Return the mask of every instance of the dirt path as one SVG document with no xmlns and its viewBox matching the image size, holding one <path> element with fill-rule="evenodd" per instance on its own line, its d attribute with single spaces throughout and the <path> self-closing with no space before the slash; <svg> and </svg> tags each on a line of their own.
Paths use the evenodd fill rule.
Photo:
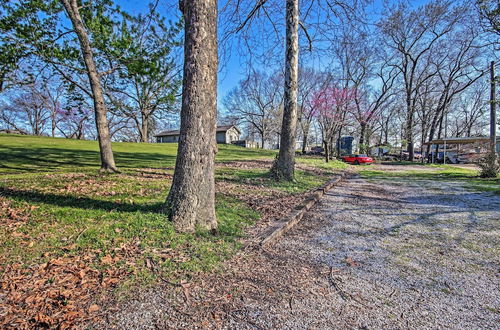
<svg viewBox="0 0 500 330">
<path fill-rule="evenodd" d="M 108 325 L 123 328 L 175 328 L 186 327 L 256 329 L 281 328 L 355 328 L 359 329 L 388 328 L 497 328 L 500 321 L 500 280 L 499 276 L 500 198 L 492 194 L 467 191 L 458 184 L 418 180 L 411 184 L 396 179 L 371 181 L 353 178 L 328 193 L 322 203 L 276 245 L 266 251 L 247 251 L 229 263 L 224 270 L 180 288 L 154 288 L 142 293 L 108 316 Z"/>
</svg>

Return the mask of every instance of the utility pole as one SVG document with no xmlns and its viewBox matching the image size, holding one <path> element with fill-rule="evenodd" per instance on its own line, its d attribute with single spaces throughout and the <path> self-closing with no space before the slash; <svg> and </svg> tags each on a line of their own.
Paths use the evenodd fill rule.
<svg viewBox="0 0 500 330">
<path fill-rule="evenodd" d="M 491 81 L 490 107 L 490 146 L 492 154 L 496 159 L 496 83 L 495 66 L 495 62 L 491 61 L 490 69 Z"/>
<path fill-rule="evenodd" d="M 444 149 L 443 160 L 443 164 L 446 164 L 446 160 L 447 142 L 446 140 L 447 136 L 447 108 L 445 108 L 445 120 L 444 118 L 445 123 L 444 132 L 445 130 L 444 137 Z"/>
</svg>

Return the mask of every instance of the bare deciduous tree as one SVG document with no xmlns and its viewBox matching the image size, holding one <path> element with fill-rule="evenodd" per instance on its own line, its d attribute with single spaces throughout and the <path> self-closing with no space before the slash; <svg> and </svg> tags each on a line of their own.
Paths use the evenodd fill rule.
<svg viewBox="0 0 500 330">
<path fill-rule="evenodd" d="M 463 24 L 446 39 L 439 43 L 439 52 L 438 50 L 433 58 L 437 72 L 434 78 L 435 91 L 437 100 L 433 103 L 432 115 L 428 132 L 428 140 L 431 141 L 437 135 L 439 139 L 442 134 L 444 116 L 449 109 L 455 97 L 467 89 L 487 73 L 486 63 L 481 58 L 484 45 L 476 26 L 475 26 L 473 17 L 464 15 L 468 24 Z M 430 146 L 427 147 L 428 153 Z"/>
<path fill-rule="evenodd" d="M 416 104 L 420 90 L 425 82 L 435 76 L 436 72 L 430 60 L 430 54 L 439 40 L 452 31 L 454 27 L 463 15 L 464 7 L 452 7 L 449 2 L 434 0 L 424 6 L 413 10 L 406 4 L 400 3 L 389 10 L 387 15 L 379 22 L 379 27 L 387 40 L 386 44 L 399 56 L 399 62 L 394 64 L 401 73 L 404 85 L 406 108 L 405 136 L 408 147 L 409 159 L 414 160 L 414 131 Z"/>
<path fill-rule="evenodd" d="M 278 133 L 277 119 L 283 100 L 281 89 L 281 75 L 275 74 L 270 76 L 264 73 L 259 72 L 255 72 L 242 81 L 238 85 L 227 94 L 224 100 L 224 105 L 231 115 L 235 116 L 243 122 L 248 123 L 258 132 L 263 149 L 273 133 Z"/>
<path fill-rule="evenodd" d="M 329 74 L 322 73 L 310 68 L 299 68 L 298 95 L 298 122 L 302 135 L 302 153 L 305 154 L 313 121 L 315 119 L 316 109 L 316 105 L 314 101 L 314 93 L 326 87 L 330 83 L 331 77 Z"/>
<path fill-rule="evenodd" d="M 115 164 L 111 143 L 111 138 L 109 130 L 106 105 L 104 97 L 104 93 L 101 82 L 101 73 L 98 71 L 88 33 L 83 22 L 80 12 L 80 6 L 77 0 L 61 0 L 63 5 L 77 35 L 79 40 L 82 54 L 84 60 L 93 98 L 96 126 L 98 134 L 98 140 L 100 148 L 101 171 L 110 172 L 116 172 L 117 168 Z"/>
<path fill-rule="evenodd" d="M 289 181 L 294 180 L 296 129 L 297 125 L 298 109 L 298 72 L 299 42 L 298 38 L 299 16 L 299 0 L 286 0 L 286 39 L 285 72 L 284 103 L 283 119 L 280 140 L 280 147 L 278 156 L 271 169 L 271 176 L 277 180 L 285 180 Z"/>
<path fill-rule="evenodd" d="M 10 104 L 2 110 L 1 119 L 7 125 L 21 132 L 29 131 L 32 135 L 43 135 L 48 124 L 51 120 L 52 114 L 47 93 L 39 85 L 33 84 L 25 86 L 13 96 L 10 97 Z"/>
</svg>

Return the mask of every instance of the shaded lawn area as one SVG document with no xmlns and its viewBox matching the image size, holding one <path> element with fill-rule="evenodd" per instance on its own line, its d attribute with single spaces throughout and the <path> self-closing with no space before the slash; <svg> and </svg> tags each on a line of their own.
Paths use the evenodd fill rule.
<svg viewBox="0 0 500 330">
<path fill-rule="evenodd" d="M 386 171 L 379 169 L 363 169 L 358 172 L 364 177 L 375 179 L 391 178 L 421 179 L 432 180 L 457 181 L 462 183 L 464 187 L 474 190 L 479 191 L 491 192 L 500 195 L 500 175 L 495 178 L 479 178 L 477 170 L 463 168 L 451 165 L 435 164 L 428 164 L 422 165 L 422 170 L 409 170 L 405 169 L 405 165 L 413 166 L 416 164 L 397 164 L 401 166 L 401 170 L 395 171 Z"/>
<path fill-rule="evenodd" d="M 319 159 L 298 159 L 297 181 L 278 184 L 267 177 L 267 167 L 275 156 L 275 152 L 220 145 L 216 161 L 225 164 L 216 169 L 217 192 L 216 197 L 216 212 L 219 223 L 219 232 L 213 235 L 200 231 L 194 234 L 177 233 L 161 211 L 171 183 L 177 144 L 113 143 L 117 164 L 122 173 L 112 175 L 98 173 L 99 161 L 96 142 L 9 135 L 0 135 L 0 293 L 7 297 L 0 304 L 0 325 L 19 327 L 61 327 L 84 323 L 98 316 L 97 293 L 112 291 L 119 295 L 126 294 L 131 286 L 151 284 L 158 280 L 164 280 L 175 284 L 187 281 L 196 274 L 216 268 L 221 261 L 233 255 L 241 245 L 241 239 L 245 234 L 245 228 L 265 216 L 254 204 L 279 203 L 284 213 L 289 206 L 286 202 L 287 198 L 306 193 L 327 181 L 333 173 L 347 166 L 339 162 L 324 163 Z M 257 160 L 262 160 L 261 165 L 244 168 L 232 167 L 232 164 Z"/>
<path fill-rule="evenodd" d="M 18 173 L 30 171 L 49 171 L 94 170 L 99 168 L 99 149 L 96 141 L 88 141 L 57 138 L 27 136 L 22 135 L 0 134 L 0 173 Z M 137 168 L 174 168 L 178 144 L 170 143 L 155 144 L 115 142 L 113 148 L 116 164 L 122 170 Z M 217 162 L 259 159 L 268 159 L 274 157 L 276 151 L 243 148 L 231 145 L 219 145 L 219 151 L 216 157 Z"/>
</svg>

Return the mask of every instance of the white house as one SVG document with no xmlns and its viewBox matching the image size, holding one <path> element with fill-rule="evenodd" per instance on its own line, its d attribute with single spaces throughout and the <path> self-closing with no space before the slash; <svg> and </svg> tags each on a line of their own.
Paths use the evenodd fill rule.
<svg viewBox="0 0 500 330">
<path fill-rule="evenodd" d="M 216 139 L 217 143 L 224 144 L 229 144 L 234 142 L 239 141 L 241 133 L 237 127 L 233 125 L 229 125 L 225 126 L 218 126 L 216 129 Z M 176 143 L 179 141 L 180 131 L 178 130 L 173 130 L 171 131 L 167 131 L 161 132 L 155 135 L 157 143 Z"/>
</svg>

